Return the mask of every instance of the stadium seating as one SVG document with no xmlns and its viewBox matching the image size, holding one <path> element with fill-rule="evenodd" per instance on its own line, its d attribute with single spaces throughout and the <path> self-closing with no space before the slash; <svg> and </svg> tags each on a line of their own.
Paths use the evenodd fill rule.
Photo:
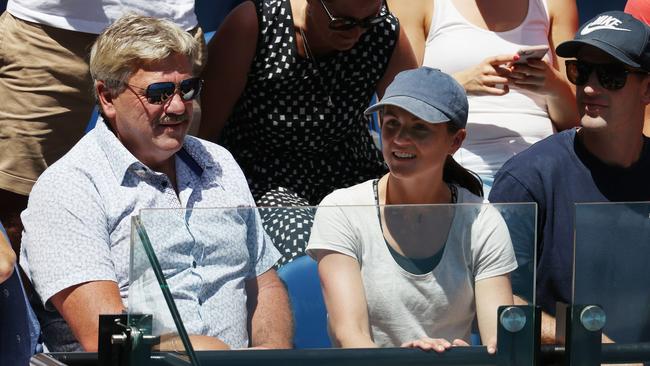
<svg viewBox="0 0 650 366">
<path fill-rule="evenodd" d="M 306 254 L 279 268 L 278 274 L 287 287 L 294 316 L 295 331 L 294 338 L 294 345 L 296 349 L 313 348 L 327 348 L 331 345 L 327 331 L 327 314 L 322 295 L 316 262 Z"/>
</svg>

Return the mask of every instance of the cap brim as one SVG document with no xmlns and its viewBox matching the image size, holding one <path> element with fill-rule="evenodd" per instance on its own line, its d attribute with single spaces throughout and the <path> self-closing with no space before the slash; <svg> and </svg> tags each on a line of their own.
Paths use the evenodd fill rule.
<svg viewBox="0 0 650 366">
<path fill-rule="evenodd" d="M 561 43 L 556 49 L 556 55 L 563 57 L 576 57 L 581 47 L 588 45 L 599 49 L 603 51 L 626 65 L 636 68 L 641 68 L 641 65 L 631 59 L 621 51 L 614 47 L 597 39 L 579 39 L 577 40 L 572 40 Z"/>
<path fill-rule="evenodd" d="M 364 111 L 364 114 L 368 115 L 386 106 L 395 106 L 403 109 L 407 111 L 420 119 L 430 123 L 440 123 L 449 122 L 450 118 L 442 112 L 433 106 L 418 99 L 408 96 L 391 96 L 384 99 L 372 106 L 368 108 Z"/>
</svg>

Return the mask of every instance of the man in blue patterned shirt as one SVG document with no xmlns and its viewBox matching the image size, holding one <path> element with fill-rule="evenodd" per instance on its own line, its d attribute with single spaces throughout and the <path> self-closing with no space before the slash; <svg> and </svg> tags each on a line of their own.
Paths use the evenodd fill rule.
<svg viewBox="0 0 650 366">
<path fill-rule="evenodd" d="M 44 305 L 43 330 L 45 343 L 51 351 L 97 350 L 98 314 L 119 313 L 128 307 L 130 226 L 132 215 L 144 214 L 146 208 L 173 208 L 187 211 L 153 215 L 146 226 L 186 328 L 196 348 L 285 348 L 291 346 L 292 321 L 286 291 L 272 267 L 280 256 L 262 228 L 257 210 L 191 210 L 199 208 L 255 206 L 242 172 L 230 154 L 219 146 L 186 135 L 192 117 L 192 103 L 200 91 L 201 81 L 192 75 L 192 64 L 197 55 L 198 44 L 192 37 L 168 21 L 129 14 L 107 28 L 98 38 L 91 51 L 90 67 L 103 120 L 62 158 L 43 173 L 32 190 L 27 208 L 22 215 L 24 227 L 21 263 L 25 266 Z"/>
</svg>

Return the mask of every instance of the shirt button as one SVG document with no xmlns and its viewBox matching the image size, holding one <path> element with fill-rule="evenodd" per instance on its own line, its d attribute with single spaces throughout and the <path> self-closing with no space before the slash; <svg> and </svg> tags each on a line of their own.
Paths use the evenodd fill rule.
<svg viewBox="0 0 650 366">
<path fill-rule="evenodd" d="M 196 261 L 193 261 L 192 263 L 192 267 L 195 268 L 196 268 L 197 264 Z"/>
<path fill-rule="evenodd" d="M 8 298 L 10 294 L 8 289 L 4 289 L 3 293 L 6 298 Z"/>
<path fill-rule="evenodd" d="M 162 181 L 161 184 L 162 188 L 167 188 L 167 184 L 168 185 L 166 181 Z"/>
<path fill-rule="evenodd" d="M 198 299 L 198 303 L 201 307 L 203 303 L 203 300 L 202 299 Z"/>
</svg>

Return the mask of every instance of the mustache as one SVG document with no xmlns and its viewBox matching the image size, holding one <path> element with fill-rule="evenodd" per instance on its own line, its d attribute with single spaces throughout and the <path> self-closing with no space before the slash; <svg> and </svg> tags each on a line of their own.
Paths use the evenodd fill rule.
<svg viewBox="0 0 650 366">
<path fill-rule="evenodd" d="M 182 114 L 178 115 L 174 114 L 165 114 L 158 119 L 158 124 L 175 123 L 184 122 L 189 120 L 189 115 L 187 114 Z"/>
</svg>

